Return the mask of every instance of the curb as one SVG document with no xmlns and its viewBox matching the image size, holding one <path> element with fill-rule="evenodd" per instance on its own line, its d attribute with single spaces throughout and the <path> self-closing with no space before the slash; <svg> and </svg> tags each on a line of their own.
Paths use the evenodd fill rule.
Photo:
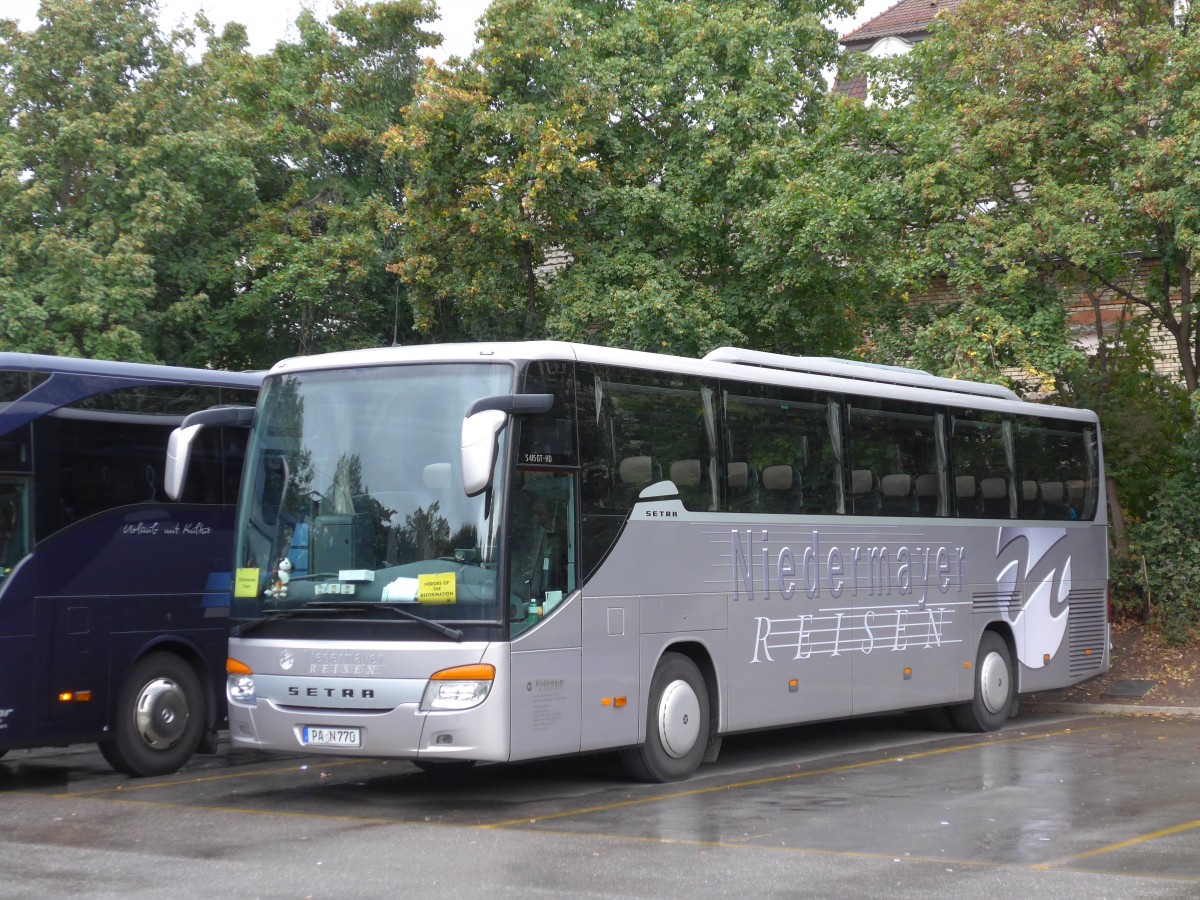
<svg viewBox="0 0 1200 900">
<path fill-rule="evenodd" d="M 1042 713 L 1061 713 L 1118 716 L 1123 715 L 1155 715 L 1200 717 L 1200 708 L 1176 706 L 1153 706 L 1136 704 L 1059 702 L 1047 701 L 1038 701 L 1030 702 L 1022 700 L 1020 707 L 1021 712 Z"/>
</svg>

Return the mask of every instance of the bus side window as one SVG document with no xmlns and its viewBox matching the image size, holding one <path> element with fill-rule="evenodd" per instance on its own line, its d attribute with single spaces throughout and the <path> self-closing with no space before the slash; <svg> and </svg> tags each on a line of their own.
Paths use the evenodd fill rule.
<svg viewBox="0 0 1200 900">
<path fill-rule="evenodd" d="M 597 370 L 595 443 L 603 445 L 592 450 L 605 453 L 603 462 L 612 476 L 607 506 L 615 512 L 627 513 L 647 485 L 671 479 L 686 507 L 707 510 L 714 507 L 715 423 L 713 388 L 700 379 L 627 369 L 606 368 Z M 587 417 L 581 402 L 581 430 Z M 590 462 L 582 460 L 586 471 Z M 581 438 L 581 449 L 588 443 Z"/>
<path fill-rule="evenodd" d="M 555 399 L 551 409 L 543 414 L 524 416 L 521 421 L 521 433 L 517 459 L 519 466 L 573 466 L 578 462 L 574 416 L 576 404 L 574 387 L 575 379 L 572 363 L 559 361 L 539 361 L 530 364 L 525 374 L 524 392 L 531 394 L 549 394 Z"/>
<path fill-rule="evenodd" d="M 860 515 L 904 516 L 944 514 L 945 507 L 939 495 L 947 465 L 943 431 L 944 415 L 937 407 L 860 396 L 847 398 L 847 439 L 849 462 L 849 490 L 852 513 Z"/>
<path fill-rule="evenodd" d="M 194 446 L 182 500 L 186 502 L 213 504 L 231 503 L 235 502 L 249 429 L 241 428 L 223 427 L 202 429 Z"/>
<path fill-rule="evenodd" d="M 27 500 L 28 486 L 24 480 L 5 480 L 0 480 L 0 579 L 7 575 L 15 564 L 29 551 L 28 514 Z"/>
<path fill-rule="evenodd" d="M 1096 433 L 1091 425 L 1044 420 L 1020 421 L 1017 428 L 1018 476 L 1020 483 L 1020 508 L 1022 517 L 1065 521 L 1094 519 L 1097 513 L 1099 491 L 1096 474 L 1099 465 Z"/>
<path fill-rule="evenodd" d="M 510 568 L 510 595 L 516 608 L 510 611 L 514 635 L 553 610 L 576 586 L 574 540 L 575 530 L 574 521 L 573 476 L 570 472 L 518 470 L 510 510 L 511 533 Z"/>
<path fill-rule="evenodd" d="M 580 576 L 585 579 L 600 565 L 619 532 L 624 520 L 610 505 L 616 476 L 609 418 L 602 412 L 604 400 L 603 381 L 598 371 L 588 366 L 580 366 L 577 371 L 576 394 L 578 441 L 577 449 L 581 484 L 580 508 L 582 544 L 579 550 Z"/>
<path fill-rule="evenodd" d="M 723 509 L 732 512 L 751 512 L 777 514 L 836 514 L 841 506 L 841 451 L 831 423 L 830 399 L 814 392 L 765 385 L 755 386 L 742 383 L 724 385 L 723 419 L 726 459 Z"/>
<path fill-rule="evenodd" d="M 1012 421 L 996 414 L 964 411 L 951 415 L 951 451 L 955 475 L 957 516 L 1006 519 L 1017 517 L 1021 502 L 1014 464 L 1015 452 Z M 970 483 L 970 496 L 966 496 L 962 486 Z"/>
<path fill-rule="evenodd" d="M 579 464 L 582 483 L 581 512 L 587 544 L 581 548 L 581 565 L 585 576 L 604 557 L 646 486 L 671 479 L 685 508 L 707 510 L 717 507 L 715 385 L 699 378 L 610 366 L 579 366 L 576 383 Z"/>
</svg>

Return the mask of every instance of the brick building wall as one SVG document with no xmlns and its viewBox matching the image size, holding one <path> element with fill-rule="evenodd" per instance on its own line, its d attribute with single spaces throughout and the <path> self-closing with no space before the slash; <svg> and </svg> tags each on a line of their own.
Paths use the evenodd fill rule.
<svg viewBox="0 0 1200 900">
<path fill-rule="evenodd" d="M 1096 315 L 1098 304 L 1102 330 L 1105 337 L 1114 337 L 1124 322 L 1145 312 L 1142 307 L 1129 303 L 1121 293 L 1111 288 L 1094 289 L 1091 293 L 1082 285 L 1074 285 L 1067 288 L 1066 298 L 1070 306 L 1068 325 L 1070 333 L 1078 345 L 1087 352 L 1094 353 L 1098 343 Z M 1150 329 L 1150 343 L 1159 357 L 1155 368 L 1161 373 L 1182 381 L 1174 336 L 1156 321 Z M 933 280 L 924 291 L 912 295 L 912 302 L 941 306 L 959 302 L 961 297 L 943 276 Z M 1145 296 L 1148 281 L 1153 275 L 1153 260 L 1141 260 L 1135 269 L 1120 286 L 1136 296 Z M 1177 304 L 1179 299 L 1177 294 L 1171 299 Z"/>
</svg>

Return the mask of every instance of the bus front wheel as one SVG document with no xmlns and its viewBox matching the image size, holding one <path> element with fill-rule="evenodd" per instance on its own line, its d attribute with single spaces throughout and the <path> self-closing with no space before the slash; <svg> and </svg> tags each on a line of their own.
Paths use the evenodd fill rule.
<svg viewBox="0 0 1200 900">
<path fill-rule="evenodd" d="M 186 661 L 173 653 L 153 653 L 138 661 L 122 686 L 116 711 L 113 738 L 99 744 L 102 755 L 114 769 L 132 776 L 156 776 L 174 773 L 192 757 L 201 739 L 206 716 L 206 704 L 200 680 Z"/>
<path fill-rule="evenodd" d="M 622 761 L 629 774 L 639 780 L 651 782 L 667 782 L 683 779 L 695 772 L 703 758 L 710 731 L 710 713 L 707 687 L 701 672 L 692 660 L 682 654 L 666 653 L 662 658 L 655 672 L 649 693 L 645 740 L 642 745 L 622 751 Z"/>
<path fill-rule="evenodd" d="M 982 635 L 974 671 L 974 692 L 971 702 L 950 707 L 949 712 L 954 723 L 961 731 L 978 732 L 994 731 L 1006 722 L 1014 706 L 1015 683 L 1011 656 L 1007 643 L 995 632 L 988 631 Z"/>
</svg>

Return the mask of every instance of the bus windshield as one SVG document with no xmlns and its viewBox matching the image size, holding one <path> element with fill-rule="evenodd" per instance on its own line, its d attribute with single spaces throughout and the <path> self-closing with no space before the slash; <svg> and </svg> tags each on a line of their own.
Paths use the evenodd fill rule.
<svg viewBox="0 0 1200 900">
<path fill-rule="evenodd" d="M 237 529 L 237 566 L 232 617 L 251 618 L 283 610 L 343 603 L 357 608 L 399 604 L 424 619 L 500 623 L 504 609 L 497 579 L 498 505 L 505 486 L 498 470 L 491 490 L 472 498 L 464 493 L 460 462 L 462 422 L 469 405 L 479 398 L 512 392 L 515 369 L 509 364 L 415 364 L 364 369 L 326 369 L 269 378 L 260 404 L 247 462 Z"/>
</svg>

